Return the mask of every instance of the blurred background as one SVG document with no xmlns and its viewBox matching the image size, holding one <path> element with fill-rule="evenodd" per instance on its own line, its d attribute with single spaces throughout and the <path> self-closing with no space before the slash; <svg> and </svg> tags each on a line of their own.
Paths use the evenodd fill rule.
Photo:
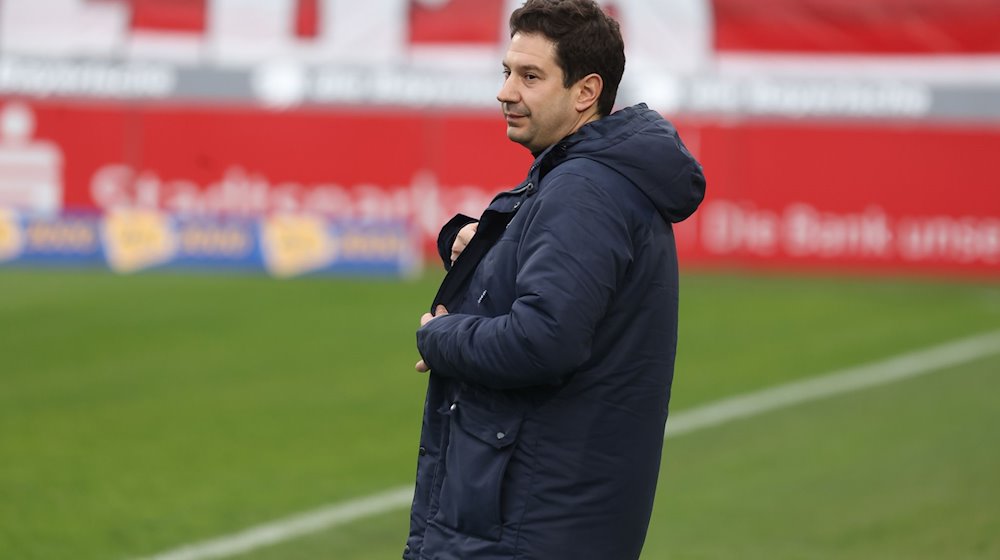
<svg viewBox="0 0 1000 560">
<path fill-rule="evenodd" d="M 0 0 L 0 559 L 395 558 L 404 545 L 425 378 L 413 372 L 415 330 L 443 275 L 433 250 L 437 231 L 455 212 L 478 215 L 495 193 L 518 184 L 531 162 L 529 153 L 507 141 L 496 101 L 509 14 L 521 0 Z M 708 196 L 695 216 L 676 227 L 681 266 L 681 336 L 661 482 L 644 558 L 1000 558 L 1000 442 L 992 432 L 1000 418 L 1000 16 L 997 0 L 615 0 L 600 3 L 621 21 L 628 61 L 617 106 L 645 102 L 671 120 L 707 172 Z M 749 413 L 733 413 L 732 398 L 749 398 Z"/>
</svg>

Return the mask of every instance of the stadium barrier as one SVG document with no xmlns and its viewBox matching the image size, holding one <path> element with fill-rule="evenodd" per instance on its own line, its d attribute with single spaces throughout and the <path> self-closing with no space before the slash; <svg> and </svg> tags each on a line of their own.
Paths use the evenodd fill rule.
<svg viewBox="0 0 1000 560">
<path fill-rule="evenodd" d="M 7 246 L 18 248 L 18 262 L 37 262 L 29 231 L 49 229 L 57 218 L 71 231 L 82 215 L 98 222 L 164 224 L 148 230 L 174 231 L 194 222 L 265 224 L 275 216 L 300 216 L 296 231 L 322 231 L 336 240 L 337 223 L 380 223 L 410 228 L 423 255 L 433 259 L 437 229 L 456 212 L 478 215 L 496 193 L 519 183 L 531 160 L 527 152 L 507 140 L 495 99 L 507 36 L 504 19 L 521 0 L 262 0 L 250 4 L 236 0 L 109 0 L 3 0 L 0 4 L 0 207 L 8 210 Z M 645 101 L 676 123 L 688 147 L 704 165 L 710 186 L 702 209 L 676 230 L 683 265 L 1000 276 L 1000 67 L 999 5 L 993 0 L 966 0 L 960 5 L 922 0 L 773 0 L 764 6 L 757 0 L 615 0 L 602 3 L 621 20 L 629 65 L 619 91 L 619 106 Z M 184 243 L 166 241 L 139 254 L 101 246 L 103 260 L 122 270 L 140 270 L 139 262 L 206 262 L 168 250 Z M 233 245 L 261 247 L 263 226 L 247 226 Z M 332 261 L 313 255 L 319 266 L 289 265 L 289 269 L 330 269 Z M 331 254 L 321 234 L 311 244 L 318 255 Z M 266 255 L 260 248 L 251 258 L 266 270 Z"/>
<path fill-rule="evenodd" d="M 51 216 L 22 215 L 8 210 L 0 210 L 0 265 L 67 266 L 105 266 L 118 273 L 130 273 L 154 269 L 176 269 L 266 273 L 278 277 L 323 274 L 381 276 L 410 276 L 419 272 L 422 262 L 419 245 L 408 223 L 399 221 L 337 221 L 301 214 L 277 214 L 257 219 L 225 219 L 180 217 L 153 210 L 118 209 L 101 214 L 66 214 Z"/>
</svg>

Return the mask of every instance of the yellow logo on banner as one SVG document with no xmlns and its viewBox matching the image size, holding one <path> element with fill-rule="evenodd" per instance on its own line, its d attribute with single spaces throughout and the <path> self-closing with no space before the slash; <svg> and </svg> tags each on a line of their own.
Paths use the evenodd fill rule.
<svg viewBox="0 0 1000 560">
<path fill-rule="evenodd" d="M 177 240 L 167 215 L 151 210 L 114 210 L 105 215 L 102 224 L 106 255 L 109 266 L 117 272 L 132 272 L 169 261 L 176 254 Z"/>
<path fill-rule="evenodd" d="M 23 250 L 24 244 L 24 239 L 23 234 L 19 226 L 16 214 L 8 210 L 0 209 L 0 262 L 17 258 Z"/>
<path fill-rule="evenodd" d="M 319 269 L 331 264 L 336 257 L 337 249 L 335 240 L 328 234 L 326 222 L 319 217 L 280 215 L 266 218 L 262 224 L 262 245 L 265 264 L 268 270 L 273 274 L 280 277 L 288 277 Z"/>
</svg>

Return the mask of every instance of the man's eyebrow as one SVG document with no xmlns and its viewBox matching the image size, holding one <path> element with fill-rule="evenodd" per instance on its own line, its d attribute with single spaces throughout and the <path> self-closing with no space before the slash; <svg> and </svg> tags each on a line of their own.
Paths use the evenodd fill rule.
<svg viewBox="0 0 1000 560">
<path fill-rule="evenodd" d="M 502 64 L 505 69 L 512 69 L 512 66 L 521 72 L 531 72 L 535 73 L 544 74 L 544 70 L 540 67 L 534 64 L 530 64 L 518 65 L 516 64 L 512 65 L 505 61 Z"/>
</svg>

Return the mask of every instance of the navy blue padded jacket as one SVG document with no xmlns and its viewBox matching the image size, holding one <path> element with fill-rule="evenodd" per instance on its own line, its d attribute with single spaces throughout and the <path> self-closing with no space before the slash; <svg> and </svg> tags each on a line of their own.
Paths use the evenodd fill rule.
<svg viewBox="0 0 1000 560">
<path fill-rule="evenodd" d="M 439 246 L 448 271 L 431 309 L 441 303 L 450 311 L 417 330 L 417 347 L 431 370 L 425 404 L 410 531 L 403 558 L 413 560 L 627 560 L 639 557 L 649 522 L 657 479 L 674 367 L 678 316 L 678 272 L 672 225 L 692 215 L 704 196 L 705 176 L 669 122 L 642 104 L 594 121 L 537 156 L 523 184 L 496 197 L 481 217 L 476 235 L 452 267 L 448 266 L 451 239 L 471 218 L 457 216 L 442 231 Z"/>
</svg>

